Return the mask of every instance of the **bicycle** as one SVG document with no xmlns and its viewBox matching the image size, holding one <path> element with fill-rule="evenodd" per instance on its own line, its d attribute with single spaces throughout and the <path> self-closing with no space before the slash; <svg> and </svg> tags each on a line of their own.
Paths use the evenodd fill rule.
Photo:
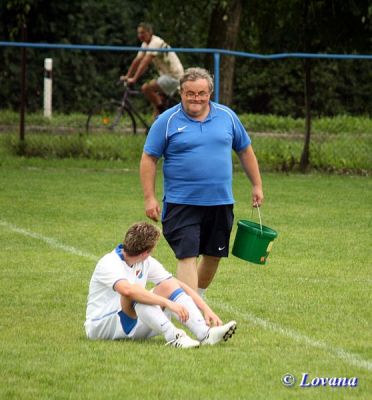
<svg viewBox="0 0 372 400">
<path fill-rule="evenodd" d="M 141 91 L 132 89 L 126 82 L 118 82 L 118 84 L 123 84 L 124 89 L 122 97 L 120 101 L 116 99 L 111 99 L 92 109 L 88 114 L 88 118 L 86 124 L 86 132 L 89 133 L 105 131 L 123 133 L 131 133 L 136 134 L 137 130 L 138 120 L 142 125 L 146 134 L 147 134 L 150 128 L 144 117 L 135 107 L 130 99 L 131 97 L 142 95 Z M 178 102 L 172 97 L 164 95 L 164 101 L 167 109 L 169 108 Z"/>
</svg>

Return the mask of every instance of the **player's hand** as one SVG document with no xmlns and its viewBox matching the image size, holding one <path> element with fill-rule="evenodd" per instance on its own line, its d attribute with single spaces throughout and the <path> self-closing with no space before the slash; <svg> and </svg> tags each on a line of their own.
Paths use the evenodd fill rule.
<svg viewBox="0 0 372 400">
<path fill-rule="evenodd" d="M 179 304 L 172 301 L 169 301 L 169 303 L 167 306 L 168 309 L 173 312 L 179 317 L 180 321 L 180 322 L 185 323 L 189 318 L 189 313 L 187 309 L 183 306 Z"/>
<path fill-rule="evenodd" d="M 121 76 L 120 76 L 119 80 L 122 82 L 126 82 L 128 78 L 127 75 L 123 75 Z"/>
<path fill-rule="evenodd" d="M 161 210 L 160 206 L 156 198 L 152 198 L 150 199 L 145 201 L 145 210 L 146 216 L 156 222 L 158 222 L 160 218 Z"/>
<path fill-rule="evenodd" d="M 220 326 L 222 325 L 222 321 L 221 320 L 212 310 L 209 310 L 204 312 L 204 318 L 207 325 L 211 327 L 214 326 Z"/>
<path fill-rule="evenodd" d="M 259 207 L 262 205 L 264 198 L 263 191 L 261 186 L 254 186 L 252 189 L 252 203 L 253 207 Z"/>
</svg>

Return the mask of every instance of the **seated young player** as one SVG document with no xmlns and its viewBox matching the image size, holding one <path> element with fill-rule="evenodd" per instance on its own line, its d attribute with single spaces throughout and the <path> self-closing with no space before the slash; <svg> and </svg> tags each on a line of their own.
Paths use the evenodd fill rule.
<svg viewBox="0 0 372 400">
<path fill-rule="evenodd" d="M 177 280 L 156 260 L 150 255 L 159 240 L 160 232 L 158 228 L 151 224 L 144 222 L 140 222 L 131 226 L 126 233 L 123 243 L 119 245 L 111 252 L 102 257 L 98 262 L 90 282 L 85 325 L 86 334 L 89 339 L 145 339 L 157 335 L 163 335 L 168 345 L 183 348 L 199 347 L 199 345 L 213 345 L 229 339 L 234 333 L 236 329 L 236 321 L 231 321 L 223 325 L 220 319 L 197 293 L 185 284 Z M 171 322 L 172 314 L 195 335 L 196 340 L 187 335 L 185 331 L 178 328 Z M 147 280 L 156 285 L 152 291 L 146 289 Z"/>
</svg>

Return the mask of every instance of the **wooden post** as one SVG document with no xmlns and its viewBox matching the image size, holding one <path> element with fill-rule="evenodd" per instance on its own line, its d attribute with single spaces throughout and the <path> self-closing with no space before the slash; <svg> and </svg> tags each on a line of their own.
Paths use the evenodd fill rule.
<svg viewBox="0 0 372 400">
<path fill-rule="evenodd" d="M 44 116 L 50 118 L 51 118 L 52 114 L 52 59 L 47 57 L 44 61 Z"/>
</svg>

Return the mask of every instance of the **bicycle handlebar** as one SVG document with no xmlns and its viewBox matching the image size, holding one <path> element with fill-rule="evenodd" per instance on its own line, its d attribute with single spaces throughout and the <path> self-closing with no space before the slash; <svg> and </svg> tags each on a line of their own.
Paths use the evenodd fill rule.
<svg viewBox="0 0 372 400">
<path fill-rule="evenodd" d="M 129 86 L 127 82 L 123 80 L 120 79 L 116 81 L 115 84 L 116 86 L 123 85 L 124 87 L 128 87 Z"/>
<path fill-rule="evenodd" d="M 140 90 L 138 90 L 134 89 L 134 84 L 129 84 L 125 81 L 119 79 L 115 84 L 117 86 L 122 85 L 124 90 L 124 94 L 126 92 L 130 95 L 138 95 L 142 93 Z"/>
</svg>

